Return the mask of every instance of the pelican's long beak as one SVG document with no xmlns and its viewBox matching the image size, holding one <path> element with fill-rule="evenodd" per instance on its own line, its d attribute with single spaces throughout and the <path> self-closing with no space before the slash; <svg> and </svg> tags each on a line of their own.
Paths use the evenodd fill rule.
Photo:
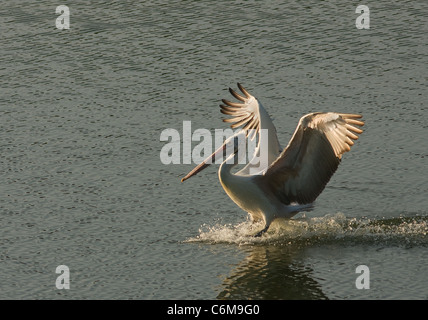
<svg viewBox="0 0 428 320">
<path fill-rule="evenodd" d="M 226 143 L 225 143 L 220 147 L 211 155 L 189 172 L 185 177 L 181 179 L 181 182 L 183 182 L 191 177 L 195 175 L 207 167 L 211 164 L 214 163 L 217 157 L 222 157 L 224 152 L 226 148 Z"/>
</svg>

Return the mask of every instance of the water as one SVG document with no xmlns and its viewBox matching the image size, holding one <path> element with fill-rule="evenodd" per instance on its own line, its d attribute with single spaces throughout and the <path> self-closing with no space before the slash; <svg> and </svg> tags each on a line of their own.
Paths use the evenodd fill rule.
<svg viewBox="0 0 428 320">
<path fill-rule="evenodd" d="M 75 1 L 70 8 L 70 30 L 55 29 L 57 1 L 35 1 L 6 1 L 0 8 L 0 101 L 1 147 L 0 172 L 0 299 L 428 299 L 427 134 L 427 95 L 428 4 L 424 1 L 411 1 L 366 3 L 370 9 L 370 30 L 357 30 L 355 6 L 340 1 L 272 2 L 146 1 L 131 4 L 118 1 Z M 183 184 L 179 180 L 192 168 L 192 164 L 162 165 L 160 133 L 168 127 L 182 132 L 182 122 L 192 120 L 192 130 L 224 128 L 218 106 L 221 98 L 230 98 L 227 89 L 238 81 L 261 100 L 275 123 L 282 146 L 287 144 L 301 115 L 315 111 L 334 111 L 364 114 L 365 130 L 319 198 L 314 211 L 296 216 L 296 221 L 275 223 L 267 235 L 257 240 L 248 236 L 261 226 L 250 225 L 245 214 L 223 192 L 214 166 Z M 70 270 L 70 290 L 57 290 L 55 268 L 65 264 Z M 356 289 L 357 267 L 364 264 L 370 269 L 370 289 Z"/>
</svg>

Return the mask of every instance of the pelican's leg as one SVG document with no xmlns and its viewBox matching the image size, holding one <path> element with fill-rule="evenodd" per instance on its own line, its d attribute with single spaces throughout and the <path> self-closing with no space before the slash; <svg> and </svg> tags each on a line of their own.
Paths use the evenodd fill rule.
<svg viewBox="0 0 428 320">
<path fill-rule="evenodd" d="M 261 237 L 269 228 L 270 224 L 266 224 L 266 226 L 264 227 L 265 228 L 255 234 L 254 237 Z"/>
</svg>

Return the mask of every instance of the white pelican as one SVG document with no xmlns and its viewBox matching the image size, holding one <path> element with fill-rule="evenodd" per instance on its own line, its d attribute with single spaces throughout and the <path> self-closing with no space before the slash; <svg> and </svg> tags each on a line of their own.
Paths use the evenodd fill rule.
<svg viewBox="0 0 428 320">
<path fill-rule="evenodd" d="M 222 113 L 234 117 L 222 121 L 232 123 L 231 128 L 243 126 L 242 130 L 230 138 L 209 157 L 187 174 L 181 182 L 198 173 L 212 163 L 217 155 L 223 155 L 227 145 L 233 143 L 234 151 L 219 167 L 219 179 L 223 188 L 230 198 L 241 208 L 249 213 L 253 221 L 262 219 L 265 224 L 264 228 L 254 236 L 260 236 L 267 231 L 272 221 L 277 218 L 291 218 L 300 211 L 311 209 L 315 200 L 323 190 L 340 163 L 343 154 L 349 151 L 354 142 L 363 131 L 355 126 L 363 126 L 364 122 L 360 121 L 361 115 L 330 112 L 325 113 L 319 112 L 311 113 L 302 117 L 287 147 L 282 151 L 277 138 L 276 130 L 269 116 L 259 101 L 238 83 L 242 95 L 229 88 L 230 92 L 240 103 L 221 100 L 225 104 L 220 105 Z M 231 169 L 237 164 L 238 152 L 242 135 L 251 135 L 251 131 L 258 134 L 258 143 L 254 156 L 260 155 L 261 150 L 267 150 L 260 145 L 267 139 L 261 139 L 261 129 L 267 129 L 268 136 L 267 147 L 268 157 L 267 166 L 263 168 L 256 174 L 249 173 L 254 164 L 250 163 L 237 173 L 232 173 Z"/>
</svg>

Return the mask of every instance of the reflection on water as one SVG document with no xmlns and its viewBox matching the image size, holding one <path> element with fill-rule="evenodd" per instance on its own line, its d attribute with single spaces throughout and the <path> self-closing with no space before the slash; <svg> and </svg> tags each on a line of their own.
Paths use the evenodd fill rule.
<svg viewBox="0 0 428 320">
<path fill-rule="evenodd" d="M 302 265 L 295 261 L 295 256 L 299 254 L 299 249 L 294 246 L 273 246 L 258 246 L 248 247 L 249 254 L 244 260 L 239 263 L 223 281 L 221 291 L 216 298 L 221 299 L 326 299 L 327 297 L 323 294 L 321 286 L 312 276 L 312 270 Z"/>
<path fill-rule="evenodd" d="M 359 218 L 348 218 L 343 214 L 339 213 L 322 217 L 277 221 L 266 235 L 259 238 L 252 237 L 254 230 L 260 227 L 248 221 L 235 225 L 227 225 L 204 226 L 197 237 L 188 239 L 187 242 L 195 243 L 237 245 L 245 254 L 244 259 L 232 267 L 228 275 L 225 275 L 219 288 L 216 289 L 218 299 L 327 299 L 331 297 L 322 289 L 327 287 L 325 281 L 332 283 L 336 276 L 327 265 L 326 275 L 328 279 L 321 278 L 308 261 L 308 249 L 314 247 L 316 251 L 325 252 L 326 248 L 334 248 L 336 260 L 340 258 L 344 251 L 361 254 L 366 246 L 382 249 L 387 247 L 408 249 L 415 248 L 424 248 L 428 246 L 428 217 L 406 217 L 381 219 Z M 346 285 L 352 292 L 353 278 L 355 267 L 353 264 L 349 269 L 336 267 L 332 270 L 342 269 L 340 276 L 345 278 Z M 357 260 L 352 263 L 361 264 L 362 260 Z M 369 293 L 374 295 L 378 293 L 373 290 Z M 360 293 L 354 290 L 353 294 Z"/>
</svg>

